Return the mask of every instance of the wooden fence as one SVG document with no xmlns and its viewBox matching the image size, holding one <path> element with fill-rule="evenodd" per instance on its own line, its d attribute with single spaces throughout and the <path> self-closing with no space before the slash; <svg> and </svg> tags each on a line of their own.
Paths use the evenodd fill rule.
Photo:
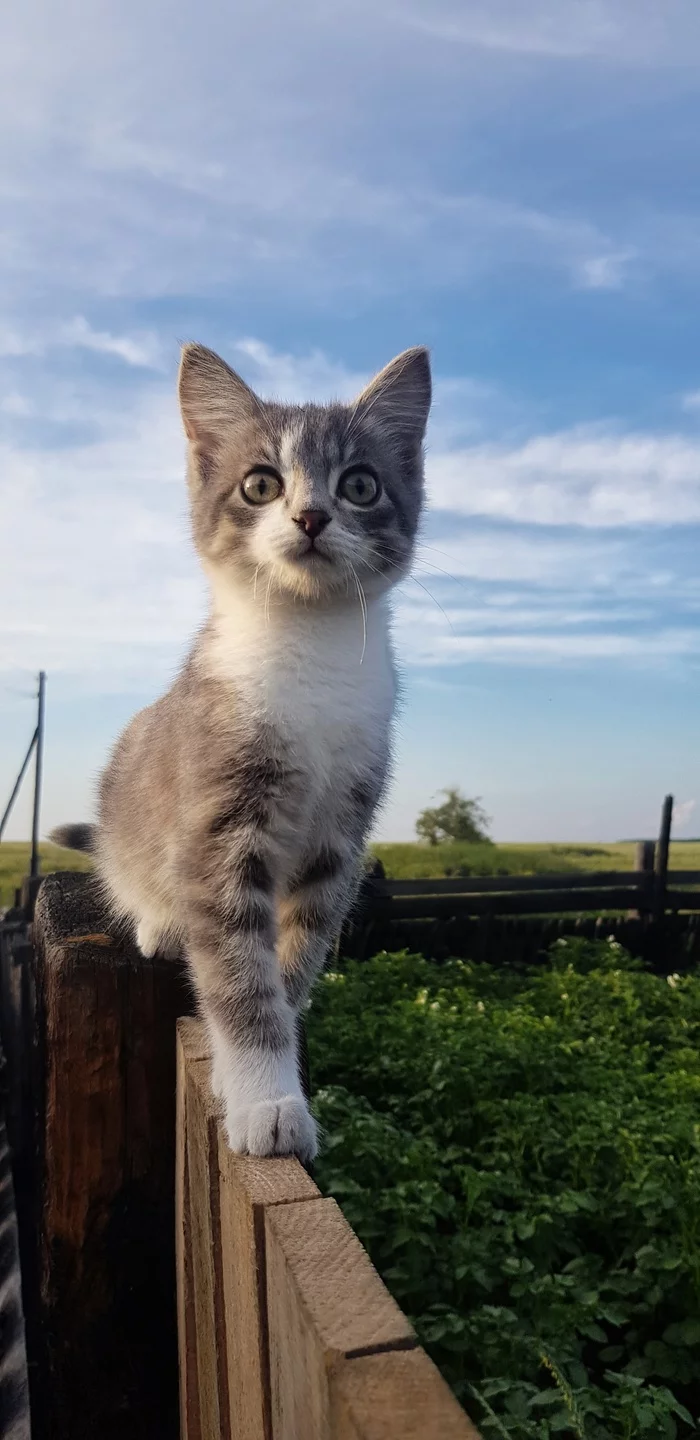
<svg viewBox="0 0 700 1440">
<path fill-rule="evenodd" d="M 181 1440 L 400 1440 L 477 1440 L 477 1433 L 426 1354 L 418 1347 L 414 1331 L 382 1283 L 334 1200 L 324 1199 L 297 1160 L 258 1160 L 232 1155 L 224 1139 L 209 1084 L 209 1067 L 203 1027 L 186 1019 L 178 1025 L 176 1222 Z"/>
<path fill-rule="evenodd" d="M 622 944 L 657 969 L 674 969 L 694 962 L 700 950 L 700 870 L 668 870 L 671 806 L 670 796 L 665 803 L 659 841 L 638 843 L 636 870 L 553 875 L 454 875 L 446 878 L 398 880 L 386 877 L 378 861 L 364 880 L 358 903 L 338 947 L 346 954 L 362 959 L 381 950 L 410 948 L 438 960 L 452 954 L 499 963 L 507 956 L 510 963 L 534 963 L 555 939 L 575 933 L 601 939 L 611 932 Z"/>
<path fill-rule="evenodd" d="M 257 1440 L 478 1440 L 476 1431 L 423 1351 L 334 1201 L 322 1197 L 307 1172 L 294 1160 L 255 1160 L 232 1156 L 222 1137 L 210 1089 L 201 1028 L 191 1018 L 192 997 L 180 967 L 159 957 L 145 961 L 128 939 L 115 932 L 89 875 L 47 876 L 38 897 L 31 945 L 22 944 L 23 987 L 12 982 L 11 1020 L 30 1073 L 17 1098 L 29 1165 L 19 1220 L 34 1440 L 178 1440 Z"/>
</svg>

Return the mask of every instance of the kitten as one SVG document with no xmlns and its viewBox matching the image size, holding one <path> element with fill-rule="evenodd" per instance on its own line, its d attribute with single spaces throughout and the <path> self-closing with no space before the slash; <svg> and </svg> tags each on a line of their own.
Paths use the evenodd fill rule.
<svg viewBox="0 0 700 1440">
<path fill-rule="evenodd" d="M 316 1129 L 302 1094 L 297 1063 L 296 1020 L 354 898 L 366 839 L 387 778 L 395 691 L 387 593 L 410 569 L 423 497 L 423 441 L 432 392 L 428 354 L 422 347 L 405 352 L 381 372 L 352 404 L 286 406 L 262 401 L 218 356 L 197 344 L 183 349 L 179 379 L 180 408 L 189 445 L 188 479 L 194 540 L 212 592 L 209 617 L 171 690 L 132 720 L 117 743 L 100 783 L 98 825 L 62 827 L 51 836 L 58 843 L 91 849 L 114 915 L 132 923 L 143 955 L 186 952 L 213 1053 L 213 1088 L 222 1101 L 229 1143 L 236 1152 L 314 1156 Z"/>
</svg>

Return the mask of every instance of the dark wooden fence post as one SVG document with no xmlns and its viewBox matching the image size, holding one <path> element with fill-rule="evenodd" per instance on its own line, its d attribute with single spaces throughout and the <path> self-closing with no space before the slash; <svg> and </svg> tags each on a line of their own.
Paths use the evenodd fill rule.
<svg viewBox="0 0 700 1440">
<path fill-rule="evenodd" d="M 666 907 L 666 894 L 673 807 L 673 796 L 665 796 L 663 805 L 659 838 L 656 852 L 653 918 L 657 922 L 663 919 Z"/>
<path fill-rule="evenodd" d="M 35 915 L 35 950 L 38 1042 L 43 1075 L 38 1106 L 39 1145 L 37 1195 L 39 1294 L 37 1298 L 44 1353 L 29 1357 L 35 1367 L 33 1440 L 174 1440 L 179 1435 L 174 1234 L 175 1120 L 175 1037 L 177 1017 L 192 1009 L 179 965 L 159 958 L 147 961 L 109 926 L 89 875 L 56 874 L 46 878 L 38 897 Z"/>
<path fill-rule="evenodd" d="M 654 878 L 655 856 L 655 842 L 646 840 L 638 842 L 636 848 L 635 873 L 640 877 L 640 899 L 638 909 L 629 912 L 629 918 L 633 918 L 643 920 L 648 918 L 654 903 Z"/>
</svg>

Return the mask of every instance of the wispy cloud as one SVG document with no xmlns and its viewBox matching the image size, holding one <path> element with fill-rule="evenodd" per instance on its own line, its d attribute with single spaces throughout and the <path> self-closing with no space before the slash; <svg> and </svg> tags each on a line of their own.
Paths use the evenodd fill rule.
<svg viewBox="0 0 700 1440">
<path fill-rule="evenodd" d="M 436 509 L 551 526 L 583 526 L 593 528 L 636 527 L 700 523 L 700 443 L 681 435 L 606 432 L 603 427 L 579 427 L 569 431 L 536 436 L 517 446 L 485 445 L 431 458 L 429 469 L 431 500 Z"/>
<path fill-rule="evenodd" d="M 22 326 L 0 323 L 0 358 L 45 357 L 53 351 L 64 349 L 83 350 L 117 358 L 129 366 L 138 368 L 159 369 L 162 363 L 162 346 L 154 332 L 138 332 L 134 334 L 117 334 L 94 328 L 83 315 L 78 315 L 68 321 L 39 328 L 30 324 Z"/>
<path fill-rule="evenodd" d="M 570 432 L 529 440 L 516 448 L 481 446 L 449 452 L 449 405 L 469 397 L 478 410 L 479 383 L 436 380 L 444 405 L 442 428 L 429 452 L 433 503 L 416 563 L 415 578 L 401 589 L 397 627 L 405 658 L 414 663 L 455 665 L 483 661 L 505 664 L 673 663 L 684 656 L 695 662 L 700 586 L 690 571 L 638 538 L 640 515 L 658 490 L 666 494 L 655 513 L 670 519 L 669 504 L 690 515 L 689 501 L 679 502 L 700 471 L 699 453 L 691 442 Z M 31 546 L 10 546 L 0 573 L 0 669 L 35 668 L 41 664 L 76 676 L 90 674 L 95 688 L 153 683 L 168 672 L 202 614 L 203 586 L 189 542 L 184 481 L 184 450 L 172 379 L 165 385 L 154 379 L 115 393 L 95 411 L 91 432 L 75 438 L 72 416 L 81 406 L 79 383 L 64 438 L 50 449 L 8 437 L 0 451 L 0 500 L 7 532 L 31 537 Z M 261 391 L 294 399 L 353 395 L 367 378 L 317 350 L 297 358 L 250 337 L 231 343 L 226 354 Z M 620 502 L 601 490 L 604 484 L 629 497 L 623 525 Z M 618 533 L 603 529 L 615 516 Z"/>
<path fill-rule="evenodd" d="M 551 60 L 602 60 L 624 66 L 680 62 L 700 53 L 700 28 L 696 9 L 691 0 L 670 0 L 662 9 L 653 4 L 639 3 L 633 7 L 621 0 L 530 0 L 526 8 L 517 0 L 471 0 L 467 6 L 455 0 L 440 0 L 429 8 L 418 3 L 401 7 L 402 22 L 438 39 L 480 49 Z"/>
<path fill-rule="evenodd" d="M 684 829 L 689 825 L 697 806 L 697 802 L 694 798 L 681 802 L 675 802 L 673 808 L 673 826 L 675 830 Z"/>
</svg>

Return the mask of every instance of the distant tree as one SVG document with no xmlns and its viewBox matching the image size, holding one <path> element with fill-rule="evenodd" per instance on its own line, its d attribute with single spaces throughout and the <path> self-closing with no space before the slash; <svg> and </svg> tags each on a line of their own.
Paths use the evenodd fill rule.
<svg viewBox="0 0 700 1440">
<path fill-rule="evenodd" d="M 416 823 L 416 832 L 419 838 L 432 846 L 444 841 L 459 841 L 491 843 L 488 831 L 490 821 L 478 798 L 465 798 L 457 787 L 450 787 L 440 792 L 445 798 L 444 803 L 433 808 L 427 808 L 420 814 Z"/>
</svg>

